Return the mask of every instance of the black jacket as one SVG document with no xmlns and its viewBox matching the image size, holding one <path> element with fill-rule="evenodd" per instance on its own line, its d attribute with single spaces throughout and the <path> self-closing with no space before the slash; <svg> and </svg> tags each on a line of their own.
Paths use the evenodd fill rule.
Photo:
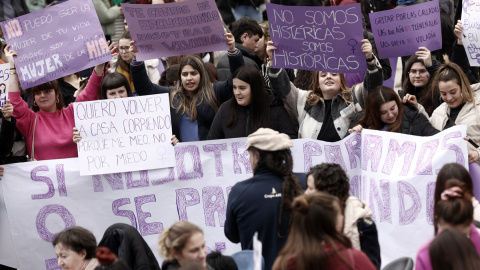
<svg viewBox="0 0 480 270">
<path fill-rule="evenodd" d="M 131 64 L 131 72 L 135 89 L 139 95 L 148 95 L 164 93 L 170 93 L 175 87 L 165 87 L 154 84 L 150 81 L 146 72 L 144 63 L 143 62 L 139 65 Z M 207 103 L 201 103 L 196 106 L 197 111 L 198 131 L 198 137 L 202 140 L 206 140 L 208 135 L 209 130 L 216 113 L 215 109 Z M 216 98 L 220 105 L 231 97 L 233 90 L 233 85 L 231 75 L 227 80 L 223 81 L 215 82 L 213 86 Z M 179 139 L 181 138 L 180 127 L 181 120 L 183 115 L 183 111 L 177 112 L 170 103 L 171 120 L 172 124 L 172 132 Z M 228 56 L 231 66 L 231 73 L 244 64 L 242 54 Z M 178 96 L 171 102 L 176 106 L 182 101 Z"/>
<path fill-rule="evenodd" d="M 140 270 L 161 270 L 153 252 L 138 231 L 133 227 L 129 225 L 120 223 L 117 223 L 110 226 L 105 232 L 98 245 L 101 246 L 107 247 L 120 258 L 122 258 L 131 269 Z"/>
<path fill-rule="evenodd" d="M 66 83 L 63 79 L 59 79 L 58 82 L 59 87 L 63 97 L 64 105 L 66 107 L 71 103 L 75 102 L 75 99 L 74 94 L 77 90 L 77 88 L 76 88 L 67 82 Z"/>
<path fill-rule="evenodd" d="M 231 106 L 232 100 L 229 100 L 220 107 L 212 123 L 208 137 L 209 140 L 245 137 L 256 131 L 249 129 L 249 115 L 250 111 L 248 107 L 244 106 L 240 106 L 240 110 L 237 113 L 237 121 L 235 126 L 227 127 L 227 124 L 230 120 L 232 110 Z M 272 106 L 270 109 L 270 120 L 267 127 L 282 133 L 289 135 L 289 137 L 293 139 L 298 137 L 298 132 L 291 121 L 285 108 L 280 106 Z"/>
<path fill-rule="evenodd" d="M 4 1 L 0 1 L 0 20 L 3 21 L 15 18 L 29 13 L 29 10 L 27 5 L 26 4 L 25 0 L 8 0 Z M 5 1 L 10 1 L 12 6 L 15 17 L 9 18 L 8 19 L 4 13 L 4 2 L 7 2 Z"/>
<path fill-rule="evenodd" d="M 432 126 L 429 121 L 425 115 L 419 112 L 417 108 L 410 104 L 404 104 L 404 109 L 402 121 L 402 133 L 405 134 L 420 136 L 431 136 L 437 134 L 439 131 Z"/>
<path fill-rule="evenodd" d="M 261 59 L 252 51 L 246 48 L 240 44 L 236 42 L 235 47 L 241 51 L 245 65 L 251 65 L 256 66 L 257 70 L 261 71 L 260 69 L 263 63 Z M 224 54 L 219 60 L 217 64 L 217 69 L 218 77 L 220 81 L 226 80 L 232 76 L 233 72 L 230 66 L 230 62 L 227 54 Z"/>
</svg>

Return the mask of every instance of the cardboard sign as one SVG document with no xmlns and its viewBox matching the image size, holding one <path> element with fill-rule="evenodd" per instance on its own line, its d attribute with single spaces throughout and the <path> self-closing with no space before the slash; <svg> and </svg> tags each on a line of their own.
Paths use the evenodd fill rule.
<svg viewBox="0 0 480 270">
<path fill-rule="evenodd" d="M 0 107 L 3 106 L 8 98 L 8 90 L 10 74 L 9 75 L 10 65 L 11 64 L 7 63 L 5 64 L 1 64 L 0 67 Z"/>
<path fill-rule="evenodd" d="M 318 71 L 326 71 L 342 73 L 354 73 L 367 72 L 365 54 L 361 50 L 363 35 L 361 5 L 357 4 L 331 7 L 297 7 L 267 4 L 267 12 L 269 20 L 271 38 L 277 48 L 273 55 L 273 66 L 277 68 L 288 68 Z"/>
<path fill-rule="evenodd" d="M 16 69 L 22 88 L 26 89 L 82 70 L 111 60 L 111 54 L 101 26 L 91 0 L 72 0 L 0 23 L 7 43 L 11 45 L 11 50 L 17 51 L 18 55 L 15 59 Z"/>
<path fill-rule="evenodd" d="M 79 156 L 81 175 L 89 175 L 144 170 L 169 167 L 173 167 L 175 162 L 169 157 L 173 156 L 173 147 L 171 143 L 172 134 L 170 112 L 169 98 L 168 94 L 154 95 L 73 103 L 74 109 L 75 123 L 82 139 L 77 144 Z"/>
<path fill-rule="evenodd" d="M 216 51 L 226 51 L 228 48 L 220 15 L 217 8 L 214 0 L 191 0 L 174 3 L 150 5 L 132 4 L 122 4 L 122 8 L 133 39 L 139 51 L 136 55 L 137 60 L 145 60 L 157 58 L 198 53 Z"/>
<path fill-rule="evenodd" d="M 414 55 L 419 47 L 425 47 L 432 51 L 437 50 L 442 48 L 441 24 L 440 17 L 440 10 L 438 0 L 428 2 L 409 6 L 401 8 L 378 12 L 369 13 L 372 30 L 375 40 L 377 50 L 380 58 L 385 58 Z"/>
<path fill-rule="evenodd" d="M 467 1 L 462 1 L 462 13 L 461 17 L 463 29 L 462 37 L 462 41 L 468 58 L 471 66 L 480 66 L 480 46 L 479 42 L 480 32 L 480 0 L 471 0 Z"/>
<path fill-rule="evenodd" d="M 3 190 L 0 200 L 0 220 L 8 219 L 9 225 L 0 228 L 11 232 L 12 243 L 6 239 L 0 240 L 0 250 L 11 249 L 13 245 L 20 269 L 56 269 L 56 257 L 51 242 L 55 234 L 68 227 L 82 226 L 92 231 L 99 241 L 107 227 L 118 222 L 126 223 L 136 227 L 158 257 L 159 253 L 157 246 L 159 234 L 178 220 L 188 220 L 203 228 L 208 250 L 221 250 L 225 254 L 231 254 L 239 250 L 239 246 L 228 241 L 224 235 L 224 226 L 229 191 L 235 183 L 251 177 L 252 171 L 245 137 L 236 139 L 204 141 L 192 143 L 180 143 L 174 147 L 175 153 L 170 158 L 175 161 L 175 167 L 155 170 L 88 176 L 79 176 L 78 159 L 63 159 L 5 165 L 5 175 L 0 183 Z M 351 194 L 366 202 L 372 211 L 377 226 L 383 264 L 404 256 L 414 258 L 419 247 L 434 236 L 433 223 L 433 196 L 437 174 L 444 164 L 454 162 L 467 166 L 466 126 L 454 126 L 434 136 L 420 137 L 382 131 L 363 130 L 361 134 L 352 134 L 338 142 L 328 143 L 311 139 L 293 140 L 292 154 L 294 162 L 294 172 L 307 172 L 315 165 L 324 162 L 341 164 L 349 177 Z M 0 253 L 0 265 L 12 260 L 11 253 Z M 270 194 L 272 189 L 267 186 L 264 194 Z M 1 211 L 4 200 L 7 211 Z"/>
</svg>

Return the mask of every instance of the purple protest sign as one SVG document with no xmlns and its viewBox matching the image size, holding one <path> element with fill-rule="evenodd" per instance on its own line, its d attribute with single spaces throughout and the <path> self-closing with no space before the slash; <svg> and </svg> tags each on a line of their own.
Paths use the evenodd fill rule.
<svg viewBox="0 0 480 270">
<path fill-rule="evenodd" d="M 15 63 L 22 88 L 24 89 L 65 76 L 110 60 L 111 56 L 106 40 L 91 0 L 69 1 L 0 23 L 8 44 L 18 53 Z"/>
<path fill-rule="evenodd" d="M 224 51 L 228 50 L 220 15 L 218 11 L 214 0 L 190 0 L 190 1 L 174 3 L 150 5 L 132 4 L 122 4 L 122 8 L 130 31 L 137 47 L 139 51 L 136 55 L 136 60 L 145 60 L 164 57 L 198 53 L 214 51 Z"/>
<path fill-rule="evenodd" d="M 438 0 L 433 1 L 397 9 L 372 13 L 369 13 L 371 25 L 375 40 L 377 50 L 379 54 L 380 58 L 385 58 L 414 55 L 419 47 L 426 47 L 431 51 L 437 50 L 442 48 L 442 43 L 440 15 L 440 9 Z"/>
<path fill-rule="evenodd" d="M 279 68 L 291 68 L 307 70 L 327 71 L 345 73 L 354 73 L 367 71 L 365 54 L 361 52 L 361 48 L 363 36 L 361 5 L 357 4 L 331 7 L 294 7 L 271 4 L 267 4 L 267 13 L 269 18 L 271 38 L 277 48 L 273 56 L 273 66 Z"/>
</svg>

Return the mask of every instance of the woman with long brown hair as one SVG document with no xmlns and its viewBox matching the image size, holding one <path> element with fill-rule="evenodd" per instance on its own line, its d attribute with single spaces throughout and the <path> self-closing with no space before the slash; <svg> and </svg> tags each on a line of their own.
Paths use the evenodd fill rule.
<svg viewBox="0 0 480 270">
<path fill-rule="evenodd" d="M 220 105 L 231 97 L 233 84 L 231 78 L 225 81 L 216 82 L 212 83 L 209 79 L 206 69 L 201 59 L 197 56 L 189 55 L 182 60 L 180 64 L 178 75 L 179 80 L 175 87 L 165 87 L 154 84 L 149 80 L 143 62 L 132 61 L 131 70 L 134 84 L 136 90 L 139 95 L 147 95 L 163 93 L 168 93 L 170 96 L 170 106 L 172 125 L 172 133 L 182 142 L 206 140 L 211 124 Z M 235 40 L 231 34 L 225 34 L 229 48 L 228 56 L 230 61 L 231 72 L 234 73 L 236 69 L 244 64 L 243 58 L 240 51 L 235 48 Z M 131 50 L 135 52 L 139 51 L 131 41 Z"/>
<path fill-rule="evenodd" d="M 354 128 L 350 129 L 349 132 L 360 132 L 364 128 L 387 131 L 420 136 L 430 136 L 439 132 L 437 129 L 433 128 L 424 114 L 420 113 L 414 105 L 408 104 L 403 104 L 398 96 L 393 89 L 385 86 L 379 86 L 370 92 L 366 100 L 366 104 L 363 116 Z"/>
<path fill-rule="evenodd" d="M 349 238 L 342 233 L 343 221 L 343 216 L 340 202 L 338 198 L 323 192 L 317 192 L 300 196 L 294 199 L 292 206 L 292 223 L 286 244 L 280 252 L 272 268 L 274 270 L 317 269 L 333 269 L 342 270 L 346 269 L 367 270 L 372 270 L 376 269 L 372 263 L 364 253 L 353 248 Z"/>
</svg>

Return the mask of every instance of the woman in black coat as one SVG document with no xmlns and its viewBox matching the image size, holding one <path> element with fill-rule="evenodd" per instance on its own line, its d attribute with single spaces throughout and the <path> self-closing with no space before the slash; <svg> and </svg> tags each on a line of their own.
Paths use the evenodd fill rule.
<svg viewBox="0 0 480 270">
<path fill-rule="evenodd" d="M 297 138 L 298 131 L 295 128 L 286 110 L 283 106 L 269 106 L 269 101 L 268 94 L 262 82 L 263 78 L 259 71 L 252 66 L 247 65 L 239 68 L 233 75 L 233 92 L 234 96 L 228 101 L 221 105 L 214 119 L 208 135 L 208 140 L 246 137 L 261 127 L 270 128 L 279 132 L 287 134 L 291 138 Z"/>
<path fill-rule="evenodd" d="M 349 130 L 350 133 L 355 132 L 361 132 L 362 128 L 395 132 L 411 135 L 422 136 L 431 136 L 440 132 L 432 126 L 426 116 L 419 112 L 415 105 L 407 104 L 403 104 L 398 96 L 393 89 L 385 86 L 379 86 L 370 92 L 366 100 L 365 113 L 361 120 L 357 124 L 354 128 Z"/>
</svg>

